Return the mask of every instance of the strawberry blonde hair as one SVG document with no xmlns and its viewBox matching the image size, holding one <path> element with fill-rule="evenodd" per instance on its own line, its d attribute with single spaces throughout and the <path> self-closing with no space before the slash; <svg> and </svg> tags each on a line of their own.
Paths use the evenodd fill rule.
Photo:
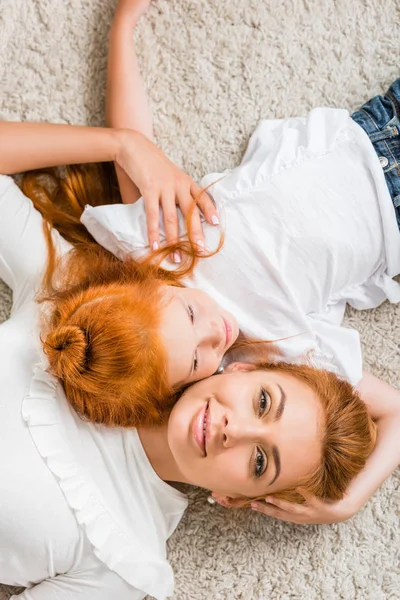
<svg viewBox="0 0 400 600">
<path fill-rule="evenodd" d="M 191 272 L 199 257 L 190 242 L 178 242 L 174 247 L 187 256 L 187 261 L 178 270 L 171 272 L 160 269 L 159 263 L 171 250 L 171 246 L 158 254 L 158 263 L 149 258 L 139 263 L 131 259 L 122 262 L 97 244 L 80 223 L 79 218 L 86 204 L 103 204 L 105 197 L 111 203 L 121 201 L 112 165 L 86 165 L 69 167 L 62 178 L 53 170 L 25 175 L 22 188 L 45 218 L 45 231 L 49 249 L 49 258 L 41 300 L 46 302 L 44 314 L 43 345 L 52 372 L 63 383 L 68 401 L 80 415 L 92 421 L 108 425 L 129 427 L 160 423 L 177 396 L 167 381 L 166 352 L 159 335 L 161 312 L 164 305 L 163 290 L 164 285 L 181 285 L 181 278 Z M 350 384 L 328 371 L 318 370 L 306 365 L 295 365 L 274 361 L 280 354 L 274 345 L 241 338 L 231 349 L 230 360 L 246 360 L 260 369 L 280 370 L 304 382 L 317 394 L 323 408 L 324 424 L 321 433 L 322 456 L 319 467 L 296 489 L 285 490 L 273 495 L 295 502 L 302 502 L 301 490 L 324 499 L 337 500 L 342 498 L 349 483 L 362 469 L 375 444 L 375 427 L 363 402 Z M 73 245 L 73 250 L 60 260 L 56 255 L 51 234 L 53 226 Z"/>
<path fill-rule="evenodd" d="M 272 493 L 274 497 L 291 502 L 303 503 L 308 494 L 324 500 L 337 501 L 343 498 L 349 484 L 362 470 L 376 443 L 376 426 L 369 413 L 365 404 L 353 386 L 330 371 L 314 368 L 308 365 L 289 364 L 284 362 L 270 363 L 258 359 L 254 364 L 257 369 L 279 371 L 291 376 L 304 383 L 317 395 L 323 411 L 323 421 L 320 432 L 321 450 L 321 459 L 318 468 L 294 488 Z M 234 501 L 233 505 L 237 507 L 248 506 L 252 501 L 265 499 L 265 495 L 258 498 Z"/>
<path fill-rule="evenodd" d="M 31 172 L 24 176 L 21 188 L 44 217 L 44 229 L 48 247 L 48 263 L 39 300 L 44 303 L 42 344 L 49 363 L 49 371 L 63 383 L 68 401 L 78 414 L 91 421 L 111 426 L 136 427 L 140 425 L 160 423 L 165 410 L 170 406 L 177 391 L 169 384 L 167 374 L 167 354 L 159 334 L 162 311 L 165 306 L 163 291 L 166 285 L 182 286 L 181 279 L 191 273 L 199 257 L 197 246 L 189 241 L 181 241 L 139 262 L 130 258 L 122 262 L 95 242 L 79 220 L 86 204 L 96 205 L 121 202 L 114 166 L 109 163 L 67 166 L 62 176 L 54 169 Z M 163 259 L 174 250 L 180 250 L 184 259 L 178 269 L 167 271 L 159 267 Z M 53 227 L 73 246 L 63 258 L 58 257 L 54 246 L 52 232 Z"/>
</svg>

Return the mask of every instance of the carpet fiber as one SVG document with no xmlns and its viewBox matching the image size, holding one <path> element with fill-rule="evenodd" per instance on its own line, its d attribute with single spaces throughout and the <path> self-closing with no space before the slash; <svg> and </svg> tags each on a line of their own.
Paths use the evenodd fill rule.
<svg viewBox="0 0 400 600">
<path fill-rule="evenodd" d="M 365 99 L 383 91 L 399 74 L 399 36 L 400 6 L 398 0 L 184 0 L 158 0 L 140 25 L 137 35 L 137 46 L 152 103 L 157 140 L 170 157 L 195 176 L 233 166 L 239 160 L 251 132 L 261 117 L 276 118 L 303 113 L 317 104 L 355 109 Z M 395 473 L 355 519 L 338 525 L 301 527 L 277 522 L 249 512 L 238 513 L 207 505 L 205 492 L 190 491 L 190 508 L 169 544 L 169 555 L 176 573 L 175 600 L 385 600 L 400 599 L 400 472 Z M 99 125 L 103 123 L 107 43 L 107 35 L 116 0 L 0 0 L 0 114 L 5 118 Z M 373 312 L 347 312 L 346 322 L 361 332 L 367 368 L 391 383 L 400 386 L 400 307 L 385 304 Z M 0 283 L 0 320 L 6 319 L 10 306 L 10 292 Z M 1 587 L 0 600 L 10 597 L 8 591 Z"/>
</svg>

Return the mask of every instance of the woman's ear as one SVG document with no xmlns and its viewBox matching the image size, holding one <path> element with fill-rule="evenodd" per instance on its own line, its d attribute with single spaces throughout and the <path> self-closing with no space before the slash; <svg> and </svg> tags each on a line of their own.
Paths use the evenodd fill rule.
<svg viewBox="0 0 400 600">
<path fill-rule="evenodd" d="M 252 371 L 256 369 L 256 366 L 252 364 L 244 362 L 240 362 L 236 361 L 236 362 L 231 363 L 227 366 L 224 368 L 224 372 L 227 373 L 231 373 L 241 371 Z"/>
</svg>

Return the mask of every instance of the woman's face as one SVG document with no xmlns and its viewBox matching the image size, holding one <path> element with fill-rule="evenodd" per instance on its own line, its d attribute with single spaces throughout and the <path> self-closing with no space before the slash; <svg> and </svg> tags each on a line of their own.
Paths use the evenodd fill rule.
<svg viewBox="0 0 400 600">
<path fill-rule="evenodd" d="M 160 331 L 168 357 L 167 367 L 169 383 L 175 387 L 180 387 L 210 376 L 216 372 L 224 355 L 238 337 L 239 329 L 236 319 L 215 302 L 208 295 L 200 290 L 170 286 L 165 286 L 164 296 L 165 300 Z"/>
<path fill-rule="evenodd" d="M 239 363 L 230 366 L 233 372 L 214 376 L 193 385 L 183 394 L 172 410 L 168 424 L 168 443 L 178 468 L 187 482 L 233 498 L 251 498 L 295 487 L 317 467 L 321 458 L 321 432 L 323 428 L 323 411 L 318 397 L 307 385 L 290 375 L 279 371 L 244 370 L 252 367 Z"/>
</svg>

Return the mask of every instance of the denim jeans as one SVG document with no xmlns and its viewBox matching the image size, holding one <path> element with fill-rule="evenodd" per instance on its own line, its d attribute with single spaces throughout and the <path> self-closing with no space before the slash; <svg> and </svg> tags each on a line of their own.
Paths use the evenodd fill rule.
<svg viewBox="0 0 400 600">
<path fill-rule="evenodd" d="M 395 209 L 398 227 L 400 231 L 400 77 L 390 87 L 384 96 L 376 96 L 364 104 L 351 115 L 355 122 L 365 130 L 369 137 L 379 158 L 380 163 L 383 169 L 386 181 Z"/>
</svg>

